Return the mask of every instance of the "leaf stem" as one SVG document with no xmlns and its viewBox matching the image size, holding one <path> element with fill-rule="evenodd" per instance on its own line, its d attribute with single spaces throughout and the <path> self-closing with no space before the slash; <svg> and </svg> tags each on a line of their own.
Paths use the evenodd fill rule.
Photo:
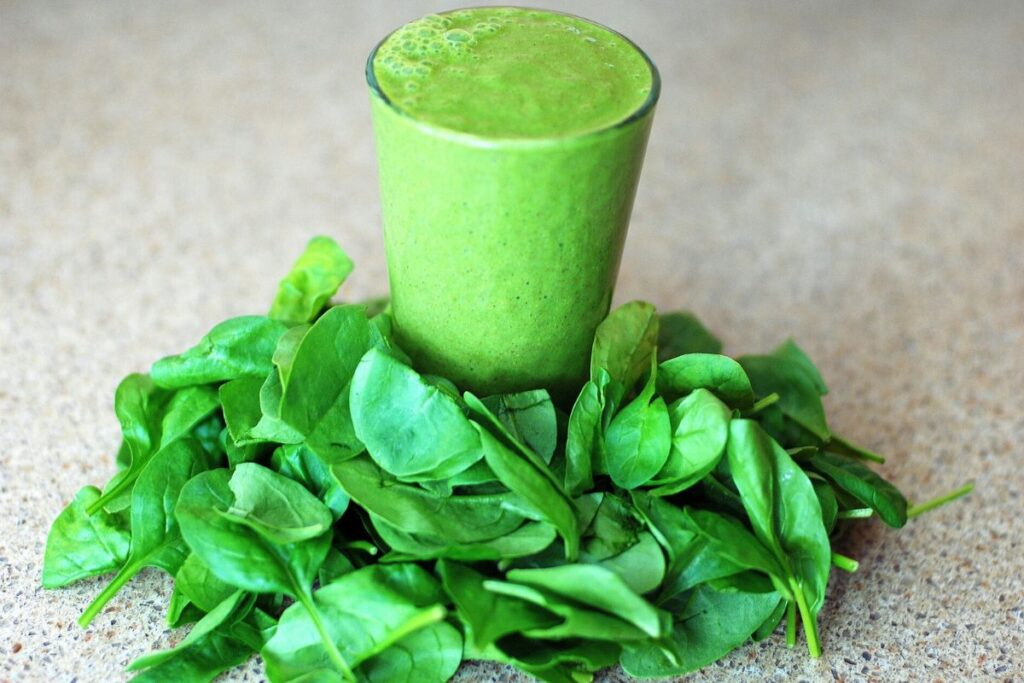
<svg viewBox="0 0 1024 683">
<path fill-rule="evenodd" d="M 796 645 L 796 603 L 791 600 L 787 602 L 786 615 L 786 643 L 787 647 L 792 648 Z"/>
<path fill-rule="evenodd" d="M 310 617 L 324 645 L 328 655 L 337 669 L 345 680 L 351 683 L 356 683 L 356 679 L 351 669 L 338 649 L 330 635 L 327 631 L 318 609 L 315 604 L 311 593 L 308 587 L 296 586 L 295 590 L 298 600 L 302 603 Z"/>
<path fill-rule="evenodd" d="M 852 509 L 841 511 L 837 513 L 837 519 L 863 519 L 870 518 L 874 512 L 871 508 L 855 508 Z"/>
<path fill-rule="evenodd" d="M 754 414 L 776 403 L 780 400 L 780 395 L 776 392 L 772 392 L 755 402 L 747 412 L 747 414 Z"/>
<path fill-rule="evenodd" d="M 88 606 L 79 618 L 77 623 L 83 628 L 87 628 L 94 618 L 103 610 L 106 605 L 127 582 L 143 567 L 136 563 L 124 565 L 102 591 Z"/>
<path fill-rule="evenodd" d="M 857 572 L 860 563 L 854 559 L 836 552 L 831 552 L 831 558 L 833 565 L 842 570 L 851 573 Z"/>
<path fill-rule="evenodd" d="M 831 449 L 844 455 L 871 461 L 883 465 L 886 461 L 885 457 L 879 454 L 852 443 L 833 433 L 829 441 L 829 445 L 837 448 Z"/>
<path fill-rule="evenodd" d="M 974 482 L 970 482 L 953 491 L 930 500 L 913 506 L 907 512 L 908 518 L 912 518 L 965 496 L 974 490 Z"/>
<path fill-rule="evenodd" d="M 790 581 L 791 587 L 795 597 L 803 626 L 809 654 L 812 658 L 817 658 L 821 656 L 821 650 L 817 628 L 816 618 L 811 612 L 808 605 L 801 586 L 794 579 Z"/>
</svg>

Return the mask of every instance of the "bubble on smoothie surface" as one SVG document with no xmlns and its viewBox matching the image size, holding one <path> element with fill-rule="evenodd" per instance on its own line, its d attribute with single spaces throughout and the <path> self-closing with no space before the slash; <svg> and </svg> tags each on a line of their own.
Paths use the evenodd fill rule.
<svg viewBox="0 0 1024 683">
<path fill-rule="evenodd" d="M 556 13 L 503 7 L 470 9 L 425 16 L 401 27 L 382 42 L 373 60 L 373 71 L 381 92 L 401 110 L 419 120 L 439 127 L 478 135 L 503 138 L 559 137 L 602 129 L 622 121 L 641 108 L 651 92 L 653 76 L 647 60 L 637 48 L 618 34 L 579 18 Z"/>
</svg>

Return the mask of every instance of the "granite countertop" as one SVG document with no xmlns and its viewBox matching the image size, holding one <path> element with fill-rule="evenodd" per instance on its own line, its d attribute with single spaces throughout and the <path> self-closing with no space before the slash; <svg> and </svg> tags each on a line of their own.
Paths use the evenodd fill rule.
<svg viewBox="0 0 1024 683">
<path fill-rule="evenodd" d="M 792 334 L 819 364 L 833 390 L 826 403 L 836 430 L 891 456 L 883 472 L 920 499 L 976 480 L 975 495 L 894 532 L 872 523 L 844 541 L 841 550 L 862 562 L 857 575 L 835 574 L 821 626 L 826 655 L 816 662 L 777 637 L 743 649 L 688 680 L 1024 680 L 1024 475 L 1024 99 L 1024 5 L 1018 2 L 787 3 L 547 2 L 617 27 L 647 49 L 662 69 L 664 85 L 620 279 L 618 299 L 645 298 L 664 308 L 691 308 L 738 353 L 767 349 Z M 386 283 L 363 60 L 377 38 L 412 17 L 446 5 L 438 2 L 340 3 L 45 3 L 0 3 L 0 580 L 0 681 L 116 681 L 135 656 L 176 641 L 163 622 L 170 581 L 149 571 L 124 590 L 86 632 L 74 623 L 103 580 L 49 593 L 39 587 L 41 557 L 49 522 L 80 486 L 109 478 L 119 433 L 110 405 L 120 377 L 195 342 L 216 320 L 265 309 L 279 277 L 314 232 L 336 236 L 359 264 L 344 293 L 354 298 L 383 293 Z M 472 665 L 459 674 L 462 681 L 523 681 L 509 671 Z M 225 679 L 259 680 L 261 670 L 252 664 Z"/>
</svg>

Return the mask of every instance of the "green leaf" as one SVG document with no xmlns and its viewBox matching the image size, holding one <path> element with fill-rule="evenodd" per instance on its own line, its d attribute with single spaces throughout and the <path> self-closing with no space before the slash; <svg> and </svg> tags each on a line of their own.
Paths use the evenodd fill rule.
<svg viewBox="0 0 1024 683">
<path fill-rule="evenodd" d="M 457 403 L 440 389 L 428 383 L 412 369 L 391 356 L 375 348 L 366 353 L 355 372 L 351 390 L 351 412 L 357 437 L 365 444 L 371 457 L 387 472 L 408 480 L 445 479 L 465 470 L 478 461 L 483 455 L 476 431 Z"/>
<path fill-rule="evenodd" d="M 523 633 L 527 638 L 561 640 L 583 638 L 616 643 L 647 640 L 650 636 L 645 630 L 617 616 L 598 609 L 592 609 L 569 598 L 520 583 L 491 580 L 484 580 L 484 586 L 488 591 L 499 595 L 524 601 L 543 608 L 561 619 L 554 625 L 537 627 Z M 658 613 L 664 622 L 665 631 L 669 629 L 668 613 Z"/>
<path fill-rule="evenodd" d="M 525 601 L 492 592 L 485 588 L 486 577 L 468 566 L 447 560 L 443 560 L 437 563 L 437 573 L 440 577 L 445 590 L 455 605 L 458 617 L 466 626 L 467 638 L 471 638 L 476 647 L 483 648 L 507 635 L 556 625 L 560 621 L 557 616 L 546 610 L 541 609 Z"/>
<path fill-rule="evenodd" d="M 315 319 L 326 304 L 353 270 L 353 263 L 332 238 L 317 236 L 310 240 L 304 252 L 293 265 L 291 271 L 281 280 L 268 316 L 289 325 L 295 325 L 309 322 Z"/>
<path fill-rule="evenodd" d="M 302 434 L 323 458 L 340 459 L 358 454 L 363 448 L 355 433 L 349 403 L 349 386 L 357 366 L 370 344 L 369 324 L 362 305 L 334 306 L 312 326 L 299 343 L 292 360 L 280 403 L 280 419 Z"/>
<path fill-rule="evenodd" d="M 387 475 L 364 455 L 331 468 L 332 473 L 351 498 L 366 510 L 405 532 L 441 539 L 453 543 L 472 543 L 498 538 L 515 530 L 524 522 L 524 518 L 512 510 L 510 504 L 514 497 L 511 493 L 462 496 L 443 496 L 413 485 L 399 483 Z"/>
<path fill-rule="evenodd" d="M 130 539 L 127 515 L 123 513 L 111 514 L 101 509 L 91 516 L 86 509 L 101 497 L 99 490 L 92 486 L 85 486 L 79 490 L 74 499 L 58 516 L 53 523 L 47 538 L 42 571 L 42 584 L 44 588 L 51 589 L 62 587 L 88 577 L 104 574 L 120 568 L 128 555 Z"/>
<path fill-rule="evenodd" d="M 291 681 L 310 675 L 313 680 L 334 680 L 321 672 L 331 670 L 332 658 L 324 646 L 325 639 L 333 644 L 338 654 L 354 669 L 415 632 L 436 624 L 444 617 L 443 596 L 435 580 L 415 564 L 372 565 L 344 575 L 313 593 L 312 601 L 323 622 L 318 626 L 301 605 L 293 605 L 284 611 L 275 632 L 262 651 L 269 678 L 274 681 Z M 441 642 L 446 662 L 450 662 L 450 632 Z"/>
<path fill-rule="evenodd" d="M 829 441 L 830 435 L 821 398 L 828 391 L 819 372 L 802 351 L 792 341 L 788 341 L 771 354 L 758 356 L 745 356 L 738 359 L 758 396 L 766 396 L 774 392 L 779 394 L 778 406 L 785 415 L 823 441 Z"/>
<path fill-rule="evenodd" d="M 596 379 L 601 369 L 607 371 L 611 379 L 621 384 L 628 391 L 647 370 L 649 361 L 656 348 L 658 338 L 659 322 L 654 306 L 646 302 L 632 301 L 612 311 L 596 330 L 591 357 L 591 380 Z"/>
<path fill-rule="evenodd" d="M 228 485 L 235 498 L 230 508 L 224 513 L 229 520 L 247 526 L 264 538 L 278 544 L 296 543 L 317 537 L 330 529 L 333 519 L 327 507 L 300 484 L 265 467 L 254 463 L 244 463 L 235 467 Z"/>
<path fill-rule="evenodd" d="M 702 353 L 690 353 L 662 362 L 658 368 L 658 392 L 670 401 L 685 395 L 697 389 L 704 389 L 712 393 L 731 407 L 742 408 L 750 406 L 754 400 L 754 390 L 744 368 L 736 361 L 726 356 Z"/>
<path fill-rule="evenodd" d="M 207 683 L 222 673 L 243 663 L 251 656 L 253 651 L 250 647 L 231 635 L 216 630 L 207 634 L 189 647 L 132 678 L 130 683 Z"/>
<path fill-rule="evenodd" d="M 529 458 L 529 453 L 519 449 L 513 450 L 479 424 L 472 423 L 480 437 L 486 463 L 502 483 L 521 498 L 524 503 L 543 520 L 555 527 L 565 544 L 567 558 L 572 559 L 578 555 L 579 543 L 579 529 L 572 503 L 543 461 Z"/>
<path fill-rule="evenodd" d="M 277 543 L 247 526 L 229 518 L 229 512 L 236 501 L 230 485 L 231 475 L 228 470 L 216 469 L 196 476 L 183 487 L 176 513 L 185 540 L 190 548 L 218 579 L 237 588 L 256 593 L 282 593 L 296 598 L 311 585 L 330 545 L 331 532 L 297 543 Z"/>
<path fill-rule="evenodd" d="M 632 624 L 654 639 L 664 635 L 664 614 L 647 602 L 634 591 L 614 572 L 599 566 L 579 564 L 569 564 L 555 567 L 532 569 L 517 569 L 508 571 L 507 580 L 543 590 L 609 613 Z"/>
<path fill-rule="evenodd" d="M 714 469 L 724 454 L 732 411 L 707 389 L 698 388 L 684 398 L 678 400 L 668 407 L 671 429 L 671 449 L 664 465 L 650 483 L 661 485 L 653 491 L 657 495 L 673 495 L 694 485 Z"/>
<path fill-rule="evenodd" d="M 265 377 L 271 370 L 271 360 L 279 338 L 289 329 L 284 324 L 262 316 L 243 316 L 230 319 L 217 325 L 194 347 L 179 355 L 165 357 L 152 365 L 151 374 L 155 385 L 165 388 L 178 388 L 193 385 L 218 383 L 245 376 Z"/>
<path fill-rule="evenodd" d="M 670 641 L 670 650 L 679 663 L 671 662 L 660 645 L 650 644 L 635 646 L 627 645 L 620 661 L 627 674 L 638 677 L 676 676 L 694 671 L 719 659 L 749 639 L 752 633 L 774 612 L 780 600 L 777 593 L 748 593 L 720 592 L 704 585 L 694 591 L 684 611 L 675 622 Z"/>
<path fill-rule="evenodd" d="M 224 601 L 236 591 L 235 587 L 220 580 L 200 558 L 196 553 L 190 553 L 181 566 L 175 576 L 175 590 L 180 591 L 192 604 L 207 613 Z"/>
<path fill-rule="evenodd" d="M 734 420 L 730 426 L 730 436 L 727 448 L 729 467 L 756 535 L 776 556 L 788 575 L 792 590 L 799 606 L 811 654 L 816 657 L 820 652 L 817 641 L 816 618 L 823 602 L 831 564 L 831 550 L 818 499 L 810 480 L 784 449 L 773 440 L 755 423 L 748 420 Z"/>
<path fill-rule="evenodd" d="M 616 573 L 636 594 L 644 594 L 652 592 L 661 585 L 666 573 L 665 557 L 653 535 L 649 533 L 639 533 L 637 542 L 618 554 L 600 560 L 594 564 Z"/>
<path fill-rule="evenodd" d="M 554 406 L 547 391 L 541 389 L 508 394 L 497 395 L 481 399 L 482 403 L 497 417 L 512 436 L 538 454 L 546 463 L 550 463 L 557 444 L 557 420 Z"/>
<path fill-rule="evenodd" d="M 384 651 L 361 664 L 360 673 L 370 683 L 435 683 L 449 680 L 456 672 L 462 660 L 463 648 L 463 637 L 454 627 L 444 622 L 438 622 L 417 630 L 394 643 Z"/>
<path fill-rule="evenodd" d="M 823 451 L 811 456 L 810 463 L 812 467 L 862 503 L 874 510 L 888 526 L 899 529 L 907 523 L 907 501 L 897 488 L 864 465 L 853 459 L 845 456 Z"/>
<path fill-rule="evenodd" d="M 663 399 L 654 395 L 656 371 L 653 354 L 651 370 L 648 380 L 638 396 L 621 410 L 611 421 L 604 439 L 604 468 L 618 487 L 631 489 L 645 484 L 661 470 L 669 456 L 671 444 L 671 427 L 668 410 Z"/>
<path fill-rule="evenodd" d="M 585 384 L 571 411 L 567 429 L 566 446 L 566 464 L 565 487 L 569 495 L 575 496 L 593 487 L 593 462 L 603 451 L 603 443 L 604 417 L 607 405 L 606 391 L 612 379 L 605 369 L 599 369 L 596 377 Z"/>
<path fill-rule="evenodd" d="M 688 312 L 680 311 L 660 315 L 660 320 L 658 340 L 658 361 L 662 362 L 681 355 L 693 353 L 720 354 L 722 347 L 722 343 L 702 325 L 694 315 Z"/>
<path fill-rule="evenodd" d="M 328 507 L 335 521 L 340 519 L 349 506 L 349 497 L 330 471 L 330 465 L 326 462 L 311 448 L 307 444 L 283 445 L 274 451 L 271 462 L 273 468 L 287 477 L 302 484 Z"/>
<path fill-rule="evenodd" d="M 392 549 L 382 558 L 381 562 L 420 561 L 444 558 L 470 562 L 507 560 L 534 555 L 543 551 L 555 541 L 556 529 L 545 522 L 528 522 L 507 534 L 491 539 L 467 543 L 460 543 L 440 537 L 411 534 L 370 513 L 371 522 L 381 539 Z"/>
<path fill-rule="evenodd" d="M 186 637 L 179 642 L 176 646 L 167 650 L 154 652 L 136 659 L 127 667 L 126 671 L 136 671 L 156 666 L 184 653 L 188 649 L 199 644 L 200 640 L 223 625 L 233 623 L 245 617 L 253 607 L 255 596 L 245 594 L 243 591 L 236 591 L 216 606 L 193 626 Z"/>
<path fill-rule="evenodd" d="M 131 501 L 131 543 L 128 557 L 116 576 L 88 607 L 79 619 L 79 625 L 86 627 L 123 585 L 146 566 L 159 567 L 174 575 L 189 552 L 183 541 L 174 515 L 176 500 L 185 483 L 207 467 L 205 453 L 195 440 L 188 439 L 176 441 L 153 457 L 140 476 L 133 489 Z"/>
<path fill-rule="evenodd" d="M 117 458 L 121 469 L 108 483 L 102 496 L 88 506 L 91 515 L 103 507 L 112 512 L 122 510 L 130 506 L 130 491 L 139 475 L 158 450 L 189 434 L 218 408 L 217 391 L 206 387 L 194 387 L 175 392 L 169 392 L 156 387 L 147 375 L 133 374 L 126 377 L 119 385 L 115 394 L 115 412 L 121 425 L 124 442 Z"/>
</svg>

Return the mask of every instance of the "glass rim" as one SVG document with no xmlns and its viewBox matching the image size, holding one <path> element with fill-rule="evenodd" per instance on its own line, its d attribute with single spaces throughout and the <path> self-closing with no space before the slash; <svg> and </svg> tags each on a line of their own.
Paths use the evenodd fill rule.
<svg viewBox="0 0 1024 683">
<path fill-rule="evenodd" d="M 514 5 L 497 5 L 493 6 L 476 6 L 456 8 L 436 13 L 442 15 L 462 10 L 493 9 L 505 7 L 553 14 L 575 18 L 597 27 L 619 37 L 640 54 L 649 68 L 651 76 L 651 88 L 644 101 L 626 117 L 598 128 L 577 133 L 538 137 L 493 136 L 467 132 L 427 122 L 406 111 L 399 106 L 384 92 L 376 78 L 373 63 L 378 50 L 391 36 L 406 25 L 399 26 L 384 36 L 369 53 L 365 67 L 365 76 L 372 95 L 377 97 L 392 111 L 434 134 L 455 138 L 480 146 L 509 145 L 538 146 L 546 144 L 589 139 L 627 126 L 649 114 L 654 108 L 660 97 L 661 83 L 660 73 L 652 58 L 631 39 L 619 32 L 598 22 L 567 12 Z"/>
</svg>

